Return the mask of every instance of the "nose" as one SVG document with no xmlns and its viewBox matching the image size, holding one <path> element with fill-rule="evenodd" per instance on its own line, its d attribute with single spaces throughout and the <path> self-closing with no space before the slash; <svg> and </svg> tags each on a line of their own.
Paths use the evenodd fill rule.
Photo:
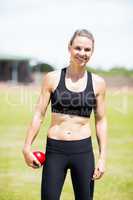
<svg viewBox="0 0 133 200">
<path fill-rule="evenodd" d="M 86 53 L 84 49 L 81 49 L 80 54 L 79 52 L 80 56 L 82 56 L 86 55 Z"/>
</svg>

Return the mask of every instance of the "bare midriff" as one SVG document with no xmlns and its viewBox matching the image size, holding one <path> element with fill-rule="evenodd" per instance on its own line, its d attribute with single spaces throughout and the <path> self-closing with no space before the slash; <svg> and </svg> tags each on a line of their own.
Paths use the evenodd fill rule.
<svg viewBox="0 0 133 200">
<path fill-rule="evenodd" d="M 78 116 L 65 114 L 56 113 L 52 113 L 51 119 L 51 123 L 50 127 L 48 131 L 48 137 L 53 139 L 60 140 L 67 140 L 65 141 L 74 140 L 79 140 L 87 138 L 91 136 L 90 119 L 85 117 Z"/>
</svg>

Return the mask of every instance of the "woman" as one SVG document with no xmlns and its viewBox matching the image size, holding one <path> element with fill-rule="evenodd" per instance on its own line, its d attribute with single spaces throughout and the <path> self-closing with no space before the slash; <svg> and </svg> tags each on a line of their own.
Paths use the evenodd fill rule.
<svg viewBox="0 0 133 200">
<path fill-rule="evenodd" d="M 105 113 L 105 82 L 101 77 L 86 71 L 86 65 L 92 55 L 94 48 L 94 39 L 92 34 L 88 31 L 83 29 L 84 30 L 77 30 L 71 39 L 68 47 L 70 55 L 70 65 L 67 67 L 57 71 L 49 72 L 45 77 L 40 97 L 36 107 L 36 111 L 28 131 L 23 150 L 26 163 L 31 167 L 35 168 L 39 163 L 31 151 L 31 146 L 39 131 L 40 126 L 50 101 L 51 101 L 51 124 L 48 132 L 46 150 L 46 162 L 43 168 L 42 176 L 41 197 L 42 200 L 59 200 L 66 174 L 68 169 L 70 169 L 71 177 L 75 196 L 75 200 L 93 200 L 94 180 L 101 178 L 105 170 L 106 150 L 107 137 L 106 134 L 107 125 Z M 96 132 L 99 148 L 99 158 L 96 166 L 94 169 L 94 158 L 91 139 L 90 117 L 92 109 L 94 110 Z"/>
</svg>

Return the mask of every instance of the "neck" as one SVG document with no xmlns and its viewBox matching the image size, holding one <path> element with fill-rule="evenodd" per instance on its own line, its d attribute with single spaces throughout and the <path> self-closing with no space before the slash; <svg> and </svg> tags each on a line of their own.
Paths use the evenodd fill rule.
<svg viewBox="0 0 133 200">
<path fill-rule="evenodd" d="M 86 69 L 86 67 L 84 66 L 79 66 L 70 64 L 68 68 L 68 72 L 69 76 L 73 77 L 71 76 L 79 78 L 84 76 Z"/>
</svg>

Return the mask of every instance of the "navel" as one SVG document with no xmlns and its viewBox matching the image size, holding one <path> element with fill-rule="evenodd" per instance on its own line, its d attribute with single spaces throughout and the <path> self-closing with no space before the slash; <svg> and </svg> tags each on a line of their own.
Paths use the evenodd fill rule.
<svg viewBox="0 0 133 200">
<path fill-rule="evenodd" d="M 72 133 L 69 131 L 67 132 L 65 133 L 69 135 Z"/>
</svg>

